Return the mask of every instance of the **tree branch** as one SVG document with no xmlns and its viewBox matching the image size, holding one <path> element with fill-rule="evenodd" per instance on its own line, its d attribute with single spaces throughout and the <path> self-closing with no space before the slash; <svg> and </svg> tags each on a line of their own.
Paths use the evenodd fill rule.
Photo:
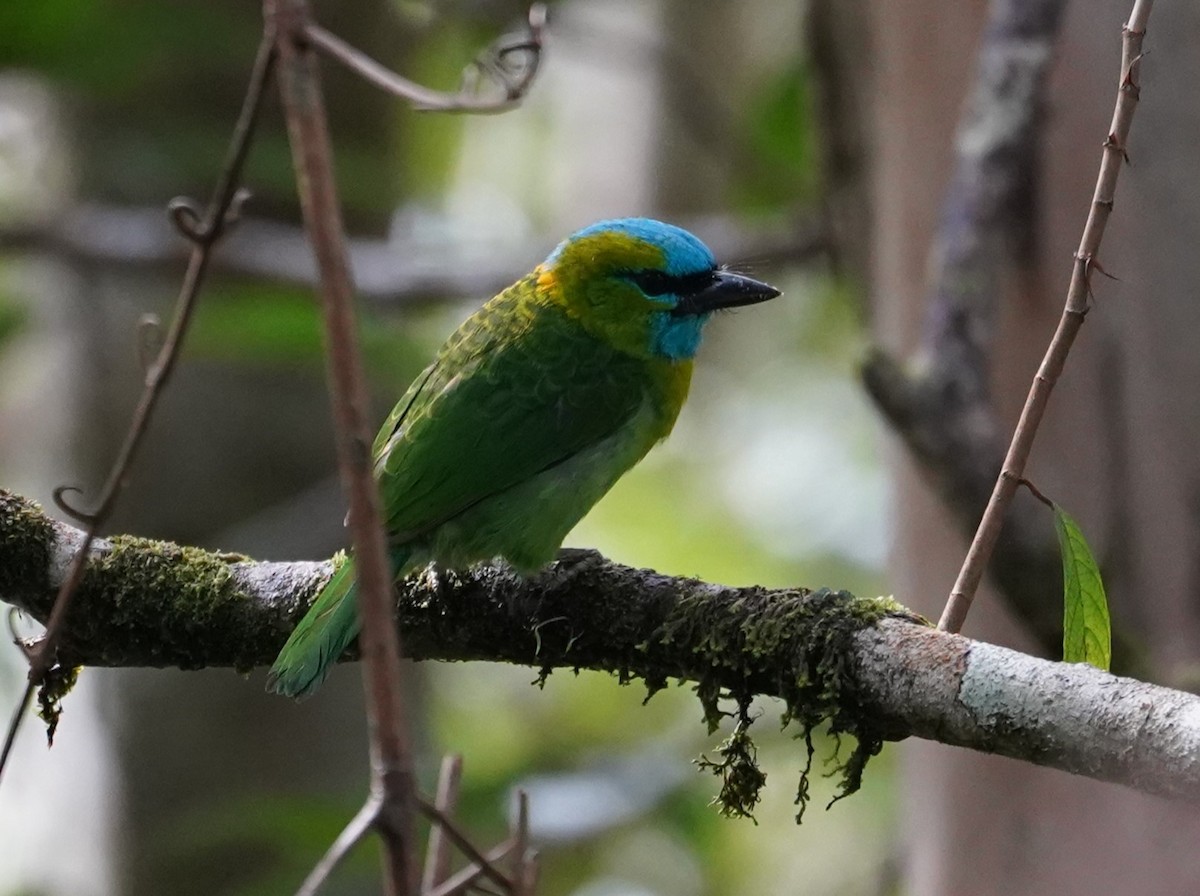
<svg viewBox="0 0 1200 896">
<path fill-rule="evenodd" d="M 518 247 L 491 247 L 485 242 L 437 245 L 401 233 L 383 238 L 360 236 L 347 239 L 358 299 L 379 307 L 414 306 L 451 298 L 491 296 L 519 278 L 536 258 L 543 257 L 559 236 L 536 233 Z M 0 221 L 0 244 L 8 248 L 47 253 L 73 261 L 118 268 L 124 271 L 172 272 L 188 253 L 164 221 L 161 208 L 86 203 L 69 208 L 53 223 L 28 226 Z M 820 261 L 829 252 L 829 238 L 820 215 L 802 209 L 784 223 L 748 227 L 727 217 L 712 215 L 681 223 L 688 229 L 701 232 L 714 254 L 738 268 L 747 262 L 810 264 Z M 315 265 L 305 232 L 290 224 L 246 215 L 239 223 L 239 239 L 224 244 L 210 262 L 213 273 L 268 282 L 312 287 L 317 285 Z"/>
<path fill-rule="evenodd" d="M 884 733 L 891 738 L 914 735 L 1032 762 L 1169 796 L 1200 801 L 1200 699 L 1190 694 L 1106 674 L 1087 666 L 1055 663 L 930 629 L 888 602 L 800 589 L 733 588 L 624 567 L 587 552 L 527 580 L 494 565 L 461 573 L 425 571 L 398 587 L 397 614 L 407 652 L 414 659 L 502 661 L 542 669 L 599 669 L 658 689 L 674 678 L 694 681 L 708 709 L 722 691 L 782 697 L 792 717 L 802 721 L 819 711 L 837 727 Z M 268 563 L 123 536 L 96 544 L 80 594 L 62 636 L 63 661 L 105 666 L 230 666 L 244 671 L 269 662 L 332 569 L 328 562 Z M 81 532 L 49 519 L 31 501 L 0 491 L 0 598 L 43 620 Z M 812 677 L 831 666 L 841 670 L 833 704 L 821 704 L 811 696 L 829 683 Z M 824 647 L 839 650 L 828 664 L 814 661 Z M 831 629 L 847 637 L 828 639 Z"/>
</svg>

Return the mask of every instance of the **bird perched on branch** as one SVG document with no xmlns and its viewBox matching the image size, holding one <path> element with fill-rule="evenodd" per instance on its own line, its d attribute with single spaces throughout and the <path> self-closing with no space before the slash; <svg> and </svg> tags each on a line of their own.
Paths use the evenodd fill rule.
<svg viewBox="0 0 1200 896">
<path fill-rule="evenodd" d="M 619 478 L 671 431 L 687 393 L 703 326 L 715 310 L 762 302 L 780 294 L 762 282 L 719 268 L 707 246 L 686 230 L 650 219 L 629 218 L 598 223 L 569 236 L 540 266 L 485 304 L 453 334 L 391 412 L 373 445 L 374 466 L 395 575 L 398 579 L 432 561 L 454 569 L 501 556 L 520 571 L 533 572 L 553 559 L 566 535 Z M 347 560 L 334 574 L 290 636 L 271 669 L 269 688 L 294 698 L 312 693 L 359 631 L 353 560 Z"/>
</svg>

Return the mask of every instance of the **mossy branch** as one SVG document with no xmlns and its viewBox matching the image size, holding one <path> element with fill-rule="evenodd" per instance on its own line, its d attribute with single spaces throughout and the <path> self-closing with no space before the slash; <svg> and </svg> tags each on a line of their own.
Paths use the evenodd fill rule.
<svg viewBox="0 0 1200 896">
<path fill-rule="evenodd" d="M 846 767 L 848 788 L 882 739 L 914 735 L 1004 755 L 1165 795 L 1200 800 L 1200 699 L 1190 694 L 1109 675 L 1087 666 L 1054 663 L 933 630 L 891 600 L 858 598 L 845 592 L 728 587 L 621 566 L 590 552 L 575 552 L 527 580 L 500 566 L 481 566 L 461 574 L 428 570 L 397 587 L 397 619 L 413 659 L 502 661 L 530 666 L 547 674 L 555 668 L 603 670 L 656 691 L 673 678 L 695 682 L 710 724 L 723 716 L 718 698 L 730 697 L 735 708 L 752 695 L 776 696 L 805 731 L 821 721 L 860 740 Z M 114 666 L 227 666 L 243 671 L 269 663 L 332 569 L 329 562 L 272 563 L 121 536 L 98 544 L 62 639 L 63 663 Z M 45 516 L 35 503 L 0 490 L 0 598 L 43 620 L 80 532 Z"/>
</svg>

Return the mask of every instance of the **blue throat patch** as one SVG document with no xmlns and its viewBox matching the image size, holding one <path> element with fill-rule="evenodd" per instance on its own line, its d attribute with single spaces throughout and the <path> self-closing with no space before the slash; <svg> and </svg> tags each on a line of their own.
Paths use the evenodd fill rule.
<svg viewBox="0 0 1200 896">
<path fill-rule="evenodd" d="M 694 357 L 700 345 L 703 325 L 710 315 L 690 315 L 679 317 L 673 317 L 667 312 L 656 315 L 653 321 L 651 335 L 651 350 L 656 354 L 676 361 L 690 359 Z"/>
</svg>

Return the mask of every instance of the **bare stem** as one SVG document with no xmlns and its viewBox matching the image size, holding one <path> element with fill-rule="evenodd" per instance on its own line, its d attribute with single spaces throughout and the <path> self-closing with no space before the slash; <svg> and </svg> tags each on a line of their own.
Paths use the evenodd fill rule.
<svg viewBox="0 0 1200 896">
<path fill-rule="evenodd" d="M 336 868 L 356 845 L 369 833 L 378 816 L 379 804 L 377 800 L 370 799 L 346 826 L 309 874 L 297 892 L 295 896 L 314 896 Z"/>
<path fill-rule="evenodd" d="M 512 890 L 512 883 L 507 876 L 496 867 L 491 860 L 477 848 L 470 841 L 444 813 L 435 806 L 418 797 L 417 802 L 419 808 L 443 833 L 446 839 L 451 842 L 478 866 L 481 875 L 487 877 L 499 885 L 503 891 L 508 892 Z"/>
<path fill-rule="evenodd" d="M 4 770 L 15 738 L 34 689 L 56 662 L 58 643 L 69 608 L 83 578 L 89 552 L 100 528 L 108 521 L 128 480 L 130 466 L 141 444 L 161 394 L 174 369 L 191 319 L 215 244 L 236 220 L 245 196 L 239 189 L 242 170 L 250 147 L 262 96 L 274 62 L 273 39 L 268 35 L 261 41 L 224 165 L 202 220 L 191 200 L 177 199 L 171 203 L 172 220 L 192 245 L 188 265 L 179 291 L 172 323 L 153 362 L 146 369 L 143 393 L 135 410 L 124 441 L 111 468 L 96 509 L 86 513 L 71 508 L 63 498 L 70 489 L 61 486 L 55 493 L 56 504 L 86 525 L 85 534 L 60 587 L 42 639 L 29 653 L 29 683 L 21 702 L 11 718 L 3 750 L 0 754 L 0 776 Z M 143 346 L 145 331 L 138 332 Z"/>
<path fill-rule="evenodd" d="M 450 877 L 432 890 L 422 894 L 422 896 L 451 896 L 462 893 L 475 886 L 475 882 L 484 875 L 483 867 L 478 864 L 471 864 Z M 503 859 L 513 848 L 514 844 L 512 840 L 507 840 L 491 850 L 487 855 L 486 860 L 489 864 Z"/>
<path fill-rule="evenodd" d="M 37 685 L 31 678 L 26 684 L 19 702 L 12 715 L 7 731 L 3 747 L 0 751 L 0 774 L 7 764 L 20 728 L 20 724 L 31 702 Z"/>
<path fill-rule="evenodd" d="M 372 793 L 367 802 L 378 801 L 374 825 L 384 843 L 385 889 L 390 896 L 415 893 L 418 881 L 413 848 L 413 779 L 401 674 L 399 636 L 393 624 L 391 596 L 392 572 L 382 528 L 378 492 L 372 475 L 366 382 L 357 335 L 351 276 L 333 169 L 330 138 L 314 52 L 304 36 L 311 22 L 305 0 L 265 0 L 264 12 L 268 27 L 275 26 L 280 63 L 280 83 L 303 216 L 317 263 L 326 335 L 327 372 L 336 427 L 340 477 L 349 499 L 349 522 L 356 559 L 358 599 L 363 628 L 359 637 L 371 749 Z"/>
<path fill-rule="evenodd" d="M 1126 143 L 1139 93 L 1136 77 L 1147 20 L 1154 0 L 1136 0 L 1127 25 L 1123 29 L 1123 52 L 1117 99 L 1109 133 L 1105 141 L 1096 189 L 1075 260 L 1064 310 L 1056 331 L 1034 379 L 995 486 L 940 619 L 939 629 L 951 632 L 960 631 L 1000 533 L 1005 513 L 1022 479 L 1032 445 L 1053 388 L 1061 374 L 1070 349 L 1089 309 L 1090 279 L 1111 210 L 1120 168 L 1126 157 Z"/>
<path fill-rule="evenodd" d="M 435 824 L 431 828 L 428 839 L 425 865 L 421 893 L 428 893 L 449 876 L 449 863 L 450 859 L 449 844 L 441 827 Z M 443 758 L 439 776 L 434 806 L 447 818 L 452 818 L 457 804 L 462 771 L 462 755 L 451 755 Z"/>
<path fill-rule="evenodd" d="M 514 844 L 512 859 L 512 896 L 533 896 L 536 884 L 537 870 L 536 852 L 530 849 L 529 820 L 529 802 L 527 793 L 523 790 L 517 790 L 517 812 L 512 833 Z"/>
<path fill-rule="evenodd" d="M 536 3 L 530 7 L 528 15 L 528 36 L 520 40 L 501 42 L 473 65 L 458 92 L 449 93 L 431 89 L 400 76 L 315 23 L 309 22 L 304 34 L 315 48 L 376 86 L 411 103 L 421 111 L 466 112 L 480 114 L 505 112 L 518 104 L 535 81 L 541 58 L 546 11 L 544 4 Z M 501 89 L 499 95 L 490 97 L 480 93 L 479 74 Z M 520 56 L 515 67 L 512 61 L 513 56 Z"/>
</svg>

